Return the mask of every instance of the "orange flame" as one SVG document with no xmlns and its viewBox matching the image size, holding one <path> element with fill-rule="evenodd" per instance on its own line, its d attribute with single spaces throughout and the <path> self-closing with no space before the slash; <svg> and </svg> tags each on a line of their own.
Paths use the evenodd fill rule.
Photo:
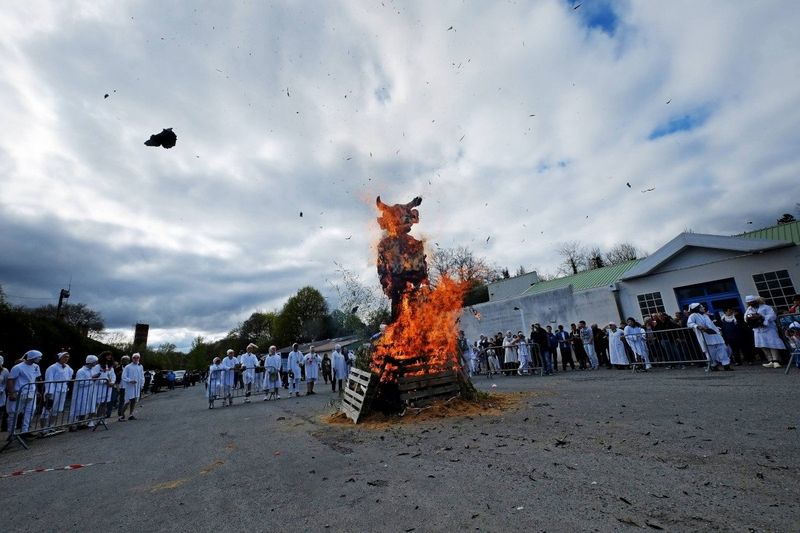
<svg viewBox="0 0 800 533">
<path fill-rule="evenodd" d="M 467 285 L 443 276 L 435 288 L 423 286 L 414 292 L 407 292 L 403 297 L 399 315 L 395 321 L 387 327 L 382 337 L 376 342 L 372 357 L 371 371 L 380 375 L 381 382 L 389 382 L 394 380 L 401 365 L 406 375 L 441 372 L 453 368 L 458 369 L 459 363 L 457 340 L 457 322 Z"/>
</svg>

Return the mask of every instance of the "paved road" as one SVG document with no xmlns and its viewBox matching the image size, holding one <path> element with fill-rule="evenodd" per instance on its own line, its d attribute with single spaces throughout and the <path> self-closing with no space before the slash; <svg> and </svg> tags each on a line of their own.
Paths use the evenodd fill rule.
<svg viewBox="0 0 800 533">
<path fill-rule="evenodd" d="M 15 449 L 0 454 L 0 475 L 20 469 L 103 462 L 97 466 L 0 479 L 0 491 L 17 512 L 10 523 L 5 511 L 2 530 L 271 531 L 623 531 L 639 529 L 681 531 L 797 531 L 800 520 L 796 485 L 800 472 L 800 436 L 797 403 L 800 374 L 749 368 L 705 375 L 699 368 L 636 374 L 618 371 L 570 372 L 549 378 L 475 378 L 478 387 L 504 392 L 537 391 L 504 415 L 435 420 L 377 430 L 324 424 L 319 416 L 330 411 L 331 394 L 206 410 L 202 387 L 167 392 L 145 400 L 139 421 L 109 424 L 110 431 L 80 432 L 34 441 L 30 451 Z"/>
</svg>

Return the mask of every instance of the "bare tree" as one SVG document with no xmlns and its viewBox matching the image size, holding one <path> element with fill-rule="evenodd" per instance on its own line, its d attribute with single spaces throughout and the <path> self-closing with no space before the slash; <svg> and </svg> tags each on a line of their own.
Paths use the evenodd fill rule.
<svg viewBox="0 0 800 533">
<path fill-rule="evenodd" d="M 623 242 L 613 246 L 605 255 L 605 260 L 608 265 L 613 265 L 622 263 L 646 256 L 647 255 L 634 245 L 628 242 Z"/>
<path fill-rule="evenodd" d="M 519 276 L 523 275 L 527 273 L 526 269 L 524 266 L 520 265 L 517 269 L 515 276 Z"/>
<path fill-rule="evenodd" d="M 576 274 L 587 269 L 589 264 L 587 251 L 584 245 L 579 241 L 567 241 L 558 245 L 557 252 L 561 257 L 562 261 L 558 268 L 559 273 L 566 275 L 571 275 Z"/>
<path fill-rule="evenodd" d="M 602 251 L 599 246 L 595 246 L 588 250 L 586 258 L 587 260 L 587 269 L 591 270 L 592 269 L 603 268 L 601 267 L 606 266 Z"/>
<path fill-rule="evenodd" d="M 344 313 L 357 315 L 366 322 L 374 315 L 384 309 L 388 308 L 388 300 L 377 283 L 369 285 L 362 282 L 360 278 L 352 271 L 337 263 L 337 271 L 341 277 L 341 282 L 333 284 L 339 296 L 339 306 Z"/>
<path fill-rule="evenodd" d="M 453 248 L 438 248 L 428 259 L 431 283 L 435 284 L 444 274 L 455 280 L 466 282 L 473 286 L 490 282 L 501 277 L 499 270 L 482 257 L 478 257 L 468 248 L 464 246 L 460 246 Z"/>
</svg>

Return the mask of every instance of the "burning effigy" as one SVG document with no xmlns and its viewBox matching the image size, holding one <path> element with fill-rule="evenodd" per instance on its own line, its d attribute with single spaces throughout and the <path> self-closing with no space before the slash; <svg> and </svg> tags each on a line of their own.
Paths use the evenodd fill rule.
<svg viewBox="0 0 800 533">
<path fill-rule="evenodd" d="M 391 322 L 374 345 L 371 360 L 371 372 L 379 378 L 378 398 L 384 411 L 397 408 L 406 392 L 427 378 L 444 379 L 445 375 L 454 376 L 448 390 L 442 389 L 441 393 L 456 392 L 460 387 L 455 381 L 460 372 L 460 361 L 457 342 L 457 323 L 466 286 L 443 275 L 432 288 L 429 282 L 424 243 L 409 234 L 413 225 L 419 222 L 418 206 L 423 202 L 420 196 L 405 204 L 386 205 L 378 196 L 376 202 L 380 215 L 377 220 L 384 233 L 378 245 L 377 271 L 384 291 L 391 302 Z"/>
</svg>

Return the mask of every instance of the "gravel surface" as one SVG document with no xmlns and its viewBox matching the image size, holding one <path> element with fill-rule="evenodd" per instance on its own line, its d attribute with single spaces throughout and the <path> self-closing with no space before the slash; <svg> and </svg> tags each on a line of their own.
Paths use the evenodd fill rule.
<svg viewBox="0 0 800 533">
<path fill-rule="evenodd" d="M 213 530 L 218 531 L 571 531 L 797 531 L 800 523 L 797 486 L 800 469 L 800 436 L 797 403 L 800 373 L 740 367 L 737 371 L 706 374 L 699 368 L 633 374 L 627 371 L 563 372 L 551 377 L 475 377 L 478 388 L 521 396 L 519 405 L 500 416 L 445 418 L 378 429 L 324 423 L 334 397 L 324 385 L 314 397 L 245 404 L 207 410 L 202 386 L 167 392 L 145 399 L 137 421 L 109 422 L 109 430 L 83 431 L 33 441 L 28 452 L 16 446 L 0 454 L 0 476 L 22 469 L 96 463 L 90 467 L 0 478 L 0 491 L 14 510 L 12 519 L 4 512 L 3 531 Z"/>
</svg>

